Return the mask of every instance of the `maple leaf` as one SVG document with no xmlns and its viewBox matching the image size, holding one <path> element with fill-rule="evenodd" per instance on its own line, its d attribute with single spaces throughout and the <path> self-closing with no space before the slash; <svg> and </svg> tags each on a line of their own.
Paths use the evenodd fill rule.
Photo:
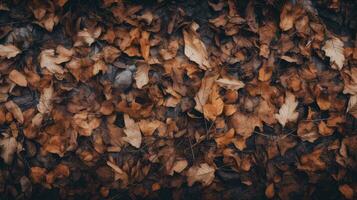
<svg viewBox="0 0 357 200">
<path fill-rule="evenodd" d="M 14 57 L 20 53 L 22 51 L 20 50 L 15 46 L 10 44 L 8 45 L 4 45 L 0 44 L 0 57 L 6 57 L 8 59 Z"/>
<path fill-rule="evenodd" d="M 196 31 L 199 27 L 197 23 L 192 23 L 189 28 L 183 30 L 183 31 L 185 46 L 184 52 L 187 57 L 192 61 L 198 64 L 201 69 L 205 70 L 210 69 L 212 68 L 209 62 L 207 50 L 205 44 L 201 41 L 197 32 Z"/>
<path fill-rule="evenodd" d="M 343 67 L 345 59 L 344 54 L 344 45 L 342 41 L 338 38 L 336 37 L 332 37 L 332 38 L 326 41 L 324 46 L 322 48 L 323 51 L 325 51 L 326 56 L 330 57 L 330 61 L 332 69 L 341 70 Z"/>
<path fill-rule="evenodd" d="M 187 172 L 187 177 L 188 185 L 191 186 L 196 182 L 201 182 L 203 186 L 207 186 L 211 184 L 215 176 L 214 174 L 216 169 L 210 166 L 206 163 L 202 163 L 198 166 L 194 166 L 190 168 L 189 169 Z"/>
<path fill-rule="evenodd" d="M 20 86 L 25 87 L 27 86 L 27 81 L 25 76 L 20 72 L 16 70 L 12 70 L 9 75 L 9 79 L 15 83 Z"/>
<path fill-rule="evenodd" d="M 14 155 L 17 149 L 17 142 L 15 137 L 13 137 L 5 136 L 5 137 L 0 139 L 1 154 L 0 154 L 6 164 L 11 164 Z"/>
<path fill-rule="evenodd" d="M 285 126 L 287 122 L 292 122 L 297 120 L 298 114 L 295 110 L 297 107 L 298 103 L 299 102 L 295 101 L 295 97 L 292 93 L 288 92 L 286 94 L 285 102 L 281 107 L 278 114 L 275 114 L 275 117 L 283 127 Z"/>
<path fill-rule="evenodd" d="M 140 130 L 139 125 L 135 123 L 135 121 L 128 116 L 130 115 L 124 114 L 124 119 L 125 127 L 124 132 L 126 135 L 127 136 L 123 139 L 127 142 L 133 146 L 137 148 L 140 148 L 142 140 L 142 136 Z"/>
</svg>

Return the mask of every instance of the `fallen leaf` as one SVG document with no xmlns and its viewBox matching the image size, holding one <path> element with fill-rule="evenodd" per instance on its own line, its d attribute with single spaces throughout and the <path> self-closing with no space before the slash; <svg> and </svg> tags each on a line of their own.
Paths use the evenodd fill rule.
<svg viewBox="0 0 357 200">
<path fill-rule="evenodd" d="M 15 46 L 10 44 L 11 45 L 4 45 L 0 44 L 0 57 L 6 57 L 7 59 L 12 58 L 19 54 L 22 51 L 20 50 Z"/>
<path fill-rule="evenodd" d="M 78 32 L 77 35 L 77 39 L 74 44 L 74 46 L 81 46 L 85 44 L 88 44 L 86 45 L 91 46 L 92 42 L 93 44 L 95 40 L 96 39 L 100 36 L 102 31 L 100 27 L 96 27 L 98 28 L 90 29 L 84 28 L 83 30 Z"/>
<path fill-rule="evenodd" d="M 349 185 L 345 184 L 339 186 L 339 190 L 345 198 L 350 200 L 350 199 L 352 200 L 354 195 L 354 191 Z"/>
<path fill-rule="evenodd" d="M 146 31 L 144 31 L 141 33 L 140 44 L 140 48 L 142 56 L 146 61 L 149 59 L 150 51 L 150 40 L 149 42 L 150 33 Z"/>
<path fill-rule="evenodd" d="M 221 79 L 216 80 L 216 83 L 220 86 L 226 89 L 235 90 L 239 90 L 239 89 L 244 87 L 246 85 L 243 82 L 238 80 L 225 78 L 221 78 Z"/>
<path fill-rule="evenodd" d="M 352 95 L 349 100 L 346 112 L 350 113 L 353 117 L 357 118 L 357 95 Z"/>
<path fill-rule="evenodd" d="M 257 116 L 253 115 L 245 114 L 238 112 L 236 112 L 230 119 L 230 121 L 236 133 L 242 136 L 246 139 L 247 138 L 248 138 L 253 134 L 255 127 L 263 128 L 262 127 L 263 125 L 261 121 Z"/>
<path fill-rule="evenodd" d="M 140 89 L 144 86 L 149 82 L 149 78 L 148 74 L 150 69 L 150 66 L 147 64 L 143 63 L 138 65 L 137 70 L 135 74 L 135 78 L 137 87 Z"/>
<path fill-rule="evenodd" d="M 157 120 L 150 121 L 148 120 L 141 120 L 139 123 L 139 125 L 140 129 L 144 136 L 151 136 L 155 131 L 161 124 L 161 122 Z"/>
<path fill-rule="evenodd" d="M 223 111 L 224 105 L 224 103 L 219 94 L 218 87 L 215 83 L 212 88 L 212 92 L 210 95 L 208 100 L 206 104 L 203 105 L 203 113 L 206 119 L 208 119 L 214 121 L 218 115 L 219 116 Z"/>
<path fill-rule="evenodd" d="M 9 79 L 15 83 L 20 86 L 25 87 L 27 86 L 27 80 L 25 76 L 20 72 L 14 69 L 15 70 L 12 70 L 9 74 Z"/>
<path fill-rule="evenodd" d="M 174 172 L 179 173 L 181 173 L 188 165 L 188 164 L 187 160 L 179 160 L 175 161 L 175 162 L 172 168 L 172 173 L 171 171 L 170 175 L 173 175 Z"/>
<path fill-rule="evenodd" d="M 285 126 L 287 122 L 293 122 L 297 120 L 299 113 L 298 114 L 295 110 L 297 107 L 298 103 L 295 99 L 295 97 L 292 93 L 288 92 L 286 93 L 285 102 L 281 107 L 278 114 L 275 114 L 275 117 L 283 127 Z"/>
<path fill-rule="evenodd" d="M 218 77 L 219 76 L 214 74 L 208 73 L 206 71 L 206 73 L 203 79 L 202 78 L 201 86 L 194 99 L 195 99 L 196 104 L 195 109 L 200 112 L 203 113 L 203 107 L 206 103 L 209 97 L 212 92 L 212 88 L 215 82 L 215 81 Z"/>
<path fill-rule="evenodd" d="M 5 103 L 5 106 L 8 111 L 12 113 L 12 114 L 18 122 L 22 124 L 24 122 L 24 118 L 23 114 L 21 110 L 18 106 L 17 104 L 12 101 L 9 101 Z"/>
<path fill-rule="evenodd" d="M 55 50 L 53 49 L 48 49 L 44 50 L 40 53 L 39 58 L 41 68 L 45 68 L 50 72 L 53 74 L 58 73 L 58 74 L 62 74 L 65 72 L 63 68 L 60 64 L 67 62 L 71 60 L 73 54 L 72 50 L 65 49 L 64 47 L 58 46 L 56 50 L 57 55 L 55 54 Z"/>
<path fill-rule="evenodd" d="M 215 138 L 215 141 L 218 147 L 222 147 L 229 144 L 233 142 L 234 137 L 235 133 L 233 128 L 231 128 L 228 132 L 224 133 L 225 134 L 219 137 Z"/>
<path fill-rule="evenodd" d="M 16 138 L 8 136 L 4 136 L 6 137 L 0 138 L 0 140 L 1 158 L 3 159 L 5 163 L 9 165 L 12 163 L 14 155 L 15 155 L 17 148 L 17 143 Z"/>
<path fill-rule="evenodd" d="M 191 186 L 196 182 L 201 182 L 203 186 L 207 186 L 211 184 L 215 176 L 215 168 L 214 168 L 210 166 L 206 163 L 202 163 L 198 166 L 194 166 L 190 168 L 189 169 L 187 172 L 187 177 L 188 185 Z"/>
<path fill-rule="evenodd" d="M 324 170 L 326 167 L 326 163 L 321 160 L 320 156 L 323 151 L 323 149 L 321 148 L 313 151 L 312 153 L 303 155 L 300 158 L 300 162 L 297 167 L 299 170 L 310 171 L 314 172 L 312 171 Z"/>
<path fill-rule="evenodd" d="M 331 38 L 325 42 L 325 45 L 321 48 L 330 59 L 331 66 L 333 69 L 340 70 L 343 68 L 344 63 L 345 59 L 344 54 L 344 45 L 342 41 L 338 38 L 337 37 L 333 37 Z"/>
<path fill-rule="evenodd" d="M 123 139 L 127 142 L 133 146 L 137 148 L 140 148 L 142 140 L 142 137 L 139 126 L 134 120 L 129 117 L 129 115 L 125 114 L 124 115 L 124 119 L 125 127 L 124 132 L 126 135 L 127 136 Z"/>
<path fill-rule="evenodd" d="M 192 61 L 198 64 L 200 68 L 204 70 L 211 69 L 212 67 L 209 62 L 207 50 L 205 44 L 201 41 L 197 32 L 196 31 L 198 28 L 198 24 L 194 23 L 192 23 L 189 27 L 183 30 L 183 31 L 185 46 L 184 52 L 187 57 Z"/>
<path fill-rule="evenodd" d="M 31 167 L 30 171 L 30 175 L 33 182 L 36 183 L 41 183 L 42 181 L 45 177 L 47 170 L 44 168 L 39 167 L 35 166 L 36 167 Z"/>
<path fill-rule="evenodd" d="M 270 199 L 274 197 L 275 193 L 274 187 L 274 183 L 271 183 L 266 187 L 265 192 L 266 197 Z"/>
<path fill-rule="evenodd" d="M 51 86 L 43 89 L 39 102 L 37 106 L 38 111 L 43 114 L 48 113 L 52 110 L 52 99 L 54 94 L 54 90 L 52 84 Z"/>
</svg>

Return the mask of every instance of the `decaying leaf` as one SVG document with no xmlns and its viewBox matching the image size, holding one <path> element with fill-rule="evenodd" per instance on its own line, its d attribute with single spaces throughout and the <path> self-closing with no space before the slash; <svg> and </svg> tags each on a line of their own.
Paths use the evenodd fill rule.
<svg viewBox="0 0 357 200">
<path fill-rule="evenodd" d="M 288 92 L 286 93 L 285 102 L 281 107 L 278 114 L 275 114 L 275 117 L 283 127 L 285 126 L 287 122 L 293 122 L 297 120 L 298 114 L 295 110 L 297 107 L 298 103 L 295 99 L 295 96 L 292 94 Z"/>
<path fill-rule="evenodd" d="M 185 43 L 185 47 L 184 52 L 187 57 L 192 61 L 198 64 L 200 68 L 204 70 L 211 69 L 212 67 L 209 62 L 207 50 L 205 44 L 201 41 L 199 36 L 197 32 L 196 31 L 199 27 L 197 23 L 192 23 L 189 27 L 183 30 L 184 39 Z"/>
<path fill-rule="evenodd" d="M 210 166 L 206 163 L 202 163 L 198 166 L 194 166 L 188 169 L 187 174 L 187 181 L 189 186 L 191 186 L 196 182 L 201 182 L 203 186 L 207 186 L 211 184 L 215 176 L 215 168 L 211 166 Z"/>
<path fill-rule="evenodd" d="M 340 70 L 343 68 L 344 63 L 345 59 L 344 54 L 344 45 L 342 41 L 338 38 L 337 37 L 333 37 L 331 38 L 325 42 L 325 45 L 321 48 L 330 59 L 331 66 L 333 69 Z"/>
<path fill-rule="evenodd" d="M 137 148 L 140 148 L 142 140 L 142 137 L 141 132 L 139 126 L 134 120 L 129 117 L 129 115 L 125 114 L 124 117 L 125 128 L 124 131 L 126 135 L 127 136 L 123 139 L 127 142 L 133 146 Z"/>
</svg>

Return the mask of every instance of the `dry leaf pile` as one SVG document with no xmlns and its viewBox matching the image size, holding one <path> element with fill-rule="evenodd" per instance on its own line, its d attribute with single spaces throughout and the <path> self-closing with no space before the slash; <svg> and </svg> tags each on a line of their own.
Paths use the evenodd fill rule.
<svg viewBox="0 0 357 200">
<path fill-rule="evenodd" d="M 0 1 L 0 199 L 238 199 L 357 199 L 357 24 L 357 2 L 345 0 L 238 0 L 179 1 L 65 0 L 52 1 L 46 0 Z"/>
</svg>

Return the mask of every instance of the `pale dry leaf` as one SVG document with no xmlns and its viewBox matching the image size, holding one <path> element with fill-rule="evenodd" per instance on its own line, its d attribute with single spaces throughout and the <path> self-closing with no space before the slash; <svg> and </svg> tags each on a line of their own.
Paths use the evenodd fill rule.
<svg viewBox="0 0 357 200">
<path fill-rule="evenodd" d="M 285 102 L 281 107 L 278 114 L 275 114 L 275 117 L 283 127 L 285 126 L 287 122 L 292 122 L 296 121 L 298 117 L 298 113 L 295 111 L 297 107 L 298 103 L 295 99 L 295 97 L 292 93 L 288 92 L 286 94 Z"/>
<path fill-rule="evenodd" d="M 0 139 L 1 154 L 0 154 L 2 158 L 6 164 L 11 164 L 11 163 L 13 160 L 14 155 L 17 149 L 17 143 L 16 138 L 7 136 L 4 136 L 6 137 Z"/>
<path fill-rule="evenodd" d="M 11 113 L 18 122 L 22 124 L 24 122 L 24 118 L 23 114 L 21 110 L 17 104 L 10 100 L 11 101 L 6 102 L 5 105 L 6 109 L 10 112 L 11 112 Z"/>
<path fill-rule="evenodd" d="M 174 164 L 172 169 L 172 173 L 169 174 L 172 175 L 173 175 L 173 172 L 180 173 L 188 166 L 188 164 L 187 160 L 177 160 Z"/>
<path fill-rule="evenodd" d="M 207 50 L 205 45 L 200 39 L 198 34 L 196 30 L 199 26 L 195 23 L 192 24 L 187 28 L 183 30 L 184 39 L 185 45 L 184 52 L 187 57 L 192 61 L 198 64 L 200 68 L 204 70 L 211 69 L 212 67 L 209 62 Z"/>
<path fill-rule="evenodd" d="M 44 88 L 40 98 L 39 102 L 37 106 L 38 111 L 43 114 L 48 113 L 52 110 L 52 99 L 54 94 L 54 90 L 52 84 L 50 87 Z"/>
<path fill-rule="evenodd" d="M 15 46 L 10 44 L 8 45 L 4 45 L 0 44 L 0 57 L 6 57 L 7 59 L 12 58 L 19 54 L 22 51 L 20 50 Z"/>
<path fill-rule="evenodd" d="M 343 68 L 344 63 L 345 59 L 344 54 L 344 45 L 342 41 L 338 38 L 336 37 L 332 37 L 332 38 L 326 41 L 324 47 L 323 45 L 322 49 L 325 53 L 330 59 L 331 66 L 333 69 L 340 70 Z"/>
<path fill-rule="evenodd" d="M 149 82 L 149 78 L 148 74 L 150 69 L 150 66 L 147 64 L 143 63 L 144 64 L 139 64 L 134 78 L 135 78 L 137 87 L 140 89 L 144 86 Z"/>
<path fill-rule="evenodd" d="M 100 36 L 102 31 L 100 27 L 96 27 L 98 28 L 90 29 L 84 28 L 83 30 L 78 32 L 77 35 L 77 39 L 74 45 L 75 46 L 81 46 L 85 44 L 87 44 L 89 46 Z"/>
<path fill-rule="evenodd" d="M 157 120 L 150 121 L 148 120 L 141 120 L 139 123 L 139 125 L 140 129 L 143 134 L 143 135 L 147 136 L 151 136 L 155 131 L 161 124 L 161 122 Z"/>
<path fill-rule="evenodd" d="M 18 85 L 24 87 L 26 87 L 28 82 L 27 81 L 26 77 L 20 72 L 14 69 L 15 70 L 12 70 L 9 74 L 9 79 Z"/>
<path fill-rule="evenodd" d="M 206 73 L 203 79 L 202 78 L 201 86 L 194 99 L 195 99 L 196 104 L 195 109 L 200 112 L 203 113 L 203 107 L 206 103 L 209 97 L 212 92 L 212 88 L 215 82 L 215 81 L 218 77 L 218 75 L 210 73 Z"/>
<path fill-rule="evenodd" d="M 237 90 L 244 87 L 246 85 L 243 82 L 235 79 L 221 78 L 217 80 L 216 79 L 216 83 L 220 86 L 226 89 L 235 90 Z"/>
<path fill-rule="evenodd" d="M 258 116 L 245 114 L 238 112 L 236 112 L 230 119 L 230 121 L 236 133 L 240 135 L 245 139 L 250 137 L 253 133 L 255 128 L 258 127 L 261 129 L 263 126 L 263 125 L 261 121 Z"/>
<path fill-rule="evenodd" d="M 57 55 L 55 54 L 55 50 L 53 49 L 47 49 L 42 51 L 39 56 L 40 64 L 41 68 L 45 68 L 50 72 L 53 74 L 57 73 L 58 74 L 62 74 L 65 72 L 63 68 L 60 64 L 67 62 L 71 60 L 73 54 L 72 50 L 65 49 L 64 47 L 58 46 L 56 50 Z"/>
<path fill-rule="evenodd" d="M 125 186 L 128 182 L 128 177 L 127 173 L 118 166 L 115 164 L 109 161 L 106 162 L 106 163 L 108 166 L 112 168 L 115 173 L 115 180 L 120 180 L 124 182 L 124 184 Z"/>
<path fill-rule="evenodd" d="M 187 177 L 188 185 L 191 186 L 196 182 L 201 182 L 203 186 L 207 186 L 211 184 L 214 179 L 215 175 L 215 168 L 210 166 L 206 163 L 202 163 L 198 166 L 194 166 L 190 168 L 187 172 Z"/>
<path fill-rule="evenodd" d="M 126 135 L 127 136 L 123 139 L 127 142 L 133 146 L 137 148 L 140 148 L 142 140 L 142 137 L 139 126 L 134 120 L 129 117 L 130 116 L 126 114 L 124 115 L 124 119 L 125 127 L 124 132 Z"/>
<path fill-rule="evenodd" d="M 353 117 L 357 118 L 357 95 L 354 95 L 350 97 L 347 108 L 347 112 L 351 114 Z"/>
</svg>

